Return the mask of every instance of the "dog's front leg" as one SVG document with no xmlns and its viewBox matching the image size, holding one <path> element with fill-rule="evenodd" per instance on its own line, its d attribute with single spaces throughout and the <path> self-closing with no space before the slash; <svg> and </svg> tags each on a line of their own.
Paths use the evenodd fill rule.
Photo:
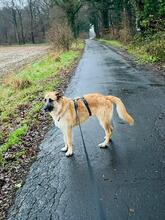
<svg viewBox="0 0 165 220">
<path fill-rule="evenodd" d="M 68 149 L 67 148 L 66 156 L 72 156 L 73 152 L 72 139 L 72 128 L 71 127 L 67 127 L 65 131 L 65 136 Z"/>
<path fill-rule="evenodd" d="M 63 137 L 65 146 L 61 149 L 62 152 L 66 152 L 68 149 L 67 140 L 66 136 L 66 132 L 63 132 Z"/>
</svg>

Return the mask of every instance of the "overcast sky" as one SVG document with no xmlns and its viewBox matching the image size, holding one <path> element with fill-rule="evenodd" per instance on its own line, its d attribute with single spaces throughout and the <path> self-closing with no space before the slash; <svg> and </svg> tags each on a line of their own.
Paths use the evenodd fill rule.
<svg viewBox="0 0 165 220">
<path fill-rule="evenodd" d="M 14 3 L 20 6 L 22 5 L 24 8 L 25 4 L 26 6 L 27 0 L 14 0 Z M 7 6 L 6 5 L 11 3 L 11 0 L 0 0 L 0 8 Z"/>
</svg>

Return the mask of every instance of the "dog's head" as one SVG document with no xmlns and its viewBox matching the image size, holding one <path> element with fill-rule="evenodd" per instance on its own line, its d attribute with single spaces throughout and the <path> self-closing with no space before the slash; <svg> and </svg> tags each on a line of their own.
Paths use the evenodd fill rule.
<svg viewBox="0 0 165 220">
<path fill-rule="evenodd" d="M 47 112 L 57 111 L 60 105 L 60 102 L 63 96 L 63 95 L 62 91 L 54 91 L 52 92 L 47 92 L 45 96 L 44 101 L 45 104 L 43 110 Z"/>
</svg>

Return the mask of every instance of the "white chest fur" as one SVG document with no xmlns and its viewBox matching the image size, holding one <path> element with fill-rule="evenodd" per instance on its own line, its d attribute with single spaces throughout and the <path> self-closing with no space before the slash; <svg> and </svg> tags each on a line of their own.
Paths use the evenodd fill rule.
<svg viewBox="0 0 165 220">
<path fill-rule="evenodd" d="M 60 123 L 61 125 L 60 121 L 56 120 L 54 120 L 55 126 L 58 126 L 56 127 L 60 128 Z"/>
<path fill-rule="evenodd" d="M 64 129 L 66 122 L 65 124 L 64 120 L 60 119 L 59 121 L 56 119 L 54 119 L 55 126 L 56 126 L 61 129 L 63 130 L 63 127 Z"/>
</svg>

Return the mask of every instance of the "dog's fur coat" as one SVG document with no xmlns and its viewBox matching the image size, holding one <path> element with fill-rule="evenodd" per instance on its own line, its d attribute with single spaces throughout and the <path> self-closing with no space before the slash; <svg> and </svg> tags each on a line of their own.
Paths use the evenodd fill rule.
<svg viewBox="0 0 165 220">
<path fill-rule="evenodd" d="M 45 97 L 45 110 L 49 112 L 52 117 L 54 121 L 56 126 L 60 128 L 64 136 L 65 147 L 61 150 L 66 152 L 66 156 L 70 156 L 73 154 L 72 137 L 72 128 L 79 124 L 77 119 L 73 100 L 61 95 L 59 92 L 48 92 Z M 88 104 L 93 116 L 97 117 L 101 125 L 105 131 L 105 141 L 98 145 L 103 148 L 107 146 L 110 140 L 112 132 L 111 120 L 113 115 L 113 104 L 117 105 L 116 106 L 117 112 L 120 118 L 125 121 L 130 125 L 134 125 L 134 120 L 128 113 L 122 101 L 118 97 L 112 96 L 105 96 L 101 94 L 97 93 L 92 93 L 94 94 L 89 94 L 84 96 Z M 78 99 L 77 104 L 78 102 L 78 112 L 81 123 L 85 121 L 89 118 L 89 113 L 86 107 L 81 99 Z"/>
</svg>

